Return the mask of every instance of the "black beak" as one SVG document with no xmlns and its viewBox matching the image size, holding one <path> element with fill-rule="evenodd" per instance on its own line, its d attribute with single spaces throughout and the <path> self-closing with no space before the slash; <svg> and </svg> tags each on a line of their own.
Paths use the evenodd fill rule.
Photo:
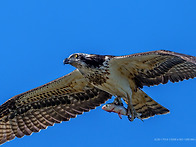
<svg viewBox="0 0 196 147">
<path fill-rule="evenodd" d="M 64 65 L 65 64 L 69 64 L 70 63 L 68 58 L 67 58 L 63 60 Z"/>
</svg>

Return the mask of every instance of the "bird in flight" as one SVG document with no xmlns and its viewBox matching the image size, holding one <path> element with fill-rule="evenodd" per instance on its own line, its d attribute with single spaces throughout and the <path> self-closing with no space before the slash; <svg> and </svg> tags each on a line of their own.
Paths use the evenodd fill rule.
<svg viewBox="0 0 196 147">
<path fill-rule="evenodd" d="M 69 120 L 84 112 L 87 112 L 104 103 L 113 96 L 117 96 L 114 101 L 115 105 L 122 105 L 122 100 L 124 100 L 127 105 L 126 114 L 131 122 L 136 118 L 145 119 L 157 115 L 165 114 L 169 112 L 169 110 L 159 104 L 142 91 L 143 86 L 152 86 L 160 84 L 165 84 L 169 81 L 173 82 L 178 82 L 187 79 L 196 77 L 196 57 L 169 51 L 161 50 L 154 51 L 121 56 L 102 55 L 78 53 L 70 55 L 69 57 L 64 60 L 64 64 L 69 64 L 77 68 L 76 70 L 64 76 L 46 84 L 13 97 L 0 106 L 0 145 L 16 137 L 20 138 L 26 135 L 30 135 L 34 132 L 38 132 L 42 129 L 46 129 L 48 126 L 52 126 L 56 123 Z M 117 112 L 112 110 L 111 110 L 111 112 Z"/>
</svg>

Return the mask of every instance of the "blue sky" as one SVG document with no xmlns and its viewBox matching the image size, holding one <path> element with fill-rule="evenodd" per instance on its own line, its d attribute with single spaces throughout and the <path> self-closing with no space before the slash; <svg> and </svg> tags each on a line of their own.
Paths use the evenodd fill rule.
<svg viewBox="0 0 196 147">
<path fill-rule="evenodd" d="M 1 66 L 0 73 L 0 102 L 1 104 L 14 95 L 21 93 L 46 83 L 70 72 L 75 68 L 68 65 L 64 66 L 62 61 L 71 54 L 77 52 L 100 54 L 122 55 L 155 50 L 160 49 L 164 49 L 196 56 L 196 0 L 125 0 L 121 1 L 113 0 L 89 0 L 75 1 L 61 0 L 54 1 L 48 0 L 9 0 L 5 1 L 0 1 L 0 59 Z M 135 146 L 186 146 L 184 145 L 194 146 L 196 141 L 155 141 L 156 138 L 164 138 L 168 139 L 175 138 L 192 138 L 196 139 L 195 112 L 196 100 L 195 79 L 173 84 L 161 85 L 149 88 L 145 86 L 144 91 L 162 105 L 166 107 L 172 112 L 168 115 L 158 116 L 148 119 L 143 122 L 136 120 L 130 123 L 125 116 L 121 121 L 116 114 L 104 112 L 100 106 L 95 110 L 77 117 L 69 122 L 63 122 L 40 132 L 25 137 L 21 139 L 16 139 L 3 145 L 8 147 L 15 146 L 25 147 L 38 146 L 67 146 L 72 147 L 83 146 L 87 147 L 110 146 L 115 147 L 124 146 L 128 147 Z"/>
</svg>

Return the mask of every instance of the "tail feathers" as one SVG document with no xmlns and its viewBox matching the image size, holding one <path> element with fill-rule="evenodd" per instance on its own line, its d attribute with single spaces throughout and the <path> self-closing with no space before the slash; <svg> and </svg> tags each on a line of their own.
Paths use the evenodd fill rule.
<svg viewBox="0 0 196 147">
<path fill-rule="evenodd" d="M 140 116 L 142 119 L 146 119 L 155 115 L 159 115 L 166 114 L 170 112 L 169 110 L 158 103 L 151 98 L 144 92 L 141 90 L 139 90 L 134 94 L 133 99 L 133 105 L 137 113 L 139 113 L 142 115 Z"/>
</svg>

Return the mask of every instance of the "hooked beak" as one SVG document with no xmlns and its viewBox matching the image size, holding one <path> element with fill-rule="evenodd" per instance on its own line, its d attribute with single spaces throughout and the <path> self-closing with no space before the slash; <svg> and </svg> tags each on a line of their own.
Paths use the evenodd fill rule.
<svg viewBox="0 0 196 147">
<path fill-rule="evenodd" d="M 63 60 L 63 64 L 69 64 L 70 62 L 68 58 L 67 58 Z"/>
</svg>

